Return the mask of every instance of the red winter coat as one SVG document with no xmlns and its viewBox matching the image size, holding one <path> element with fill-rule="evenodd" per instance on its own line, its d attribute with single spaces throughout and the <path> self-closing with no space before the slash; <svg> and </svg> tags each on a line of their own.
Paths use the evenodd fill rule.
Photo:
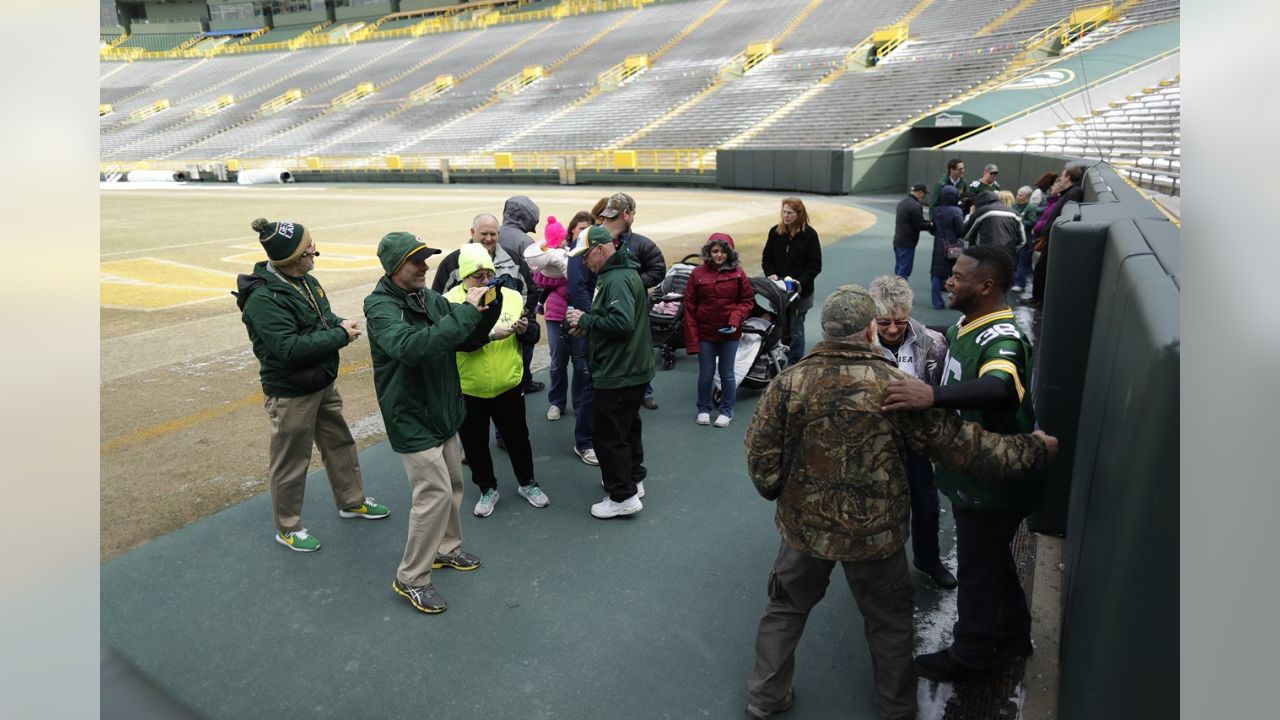
<svg viewBox="0 0 1280 720">
<path fill-rule="evenodd" d="M 747 319 L 754 305 L 754 290 L 745 272 L 741 269 L 736 252 L 728 240 L 728 259 L 717 269 L 709 259 L 710 242 L 702 248 L 703 263 L 692 271 L 685 290 L 684 301 L 686 351 L 691 354 L 699 352 L 699 341 L 720 342 L 740 339 L 742 323 Z M 718 329 L 732 325 L 736 330 L 731 334 L 721 334 Z"/>
</svg>

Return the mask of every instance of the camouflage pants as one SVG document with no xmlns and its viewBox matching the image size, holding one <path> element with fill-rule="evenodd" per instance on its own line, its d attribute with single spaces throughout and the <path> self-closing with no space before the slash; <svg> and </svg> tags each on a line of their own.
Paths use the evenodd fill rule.
<svg viewBox="0 0 1280 720">
<path fill-rule="evenodd" d="M 842 562 L 846 580 L 862 615 L 874 671 L 878 714 L 884 720 L 915 719 L 917 710 L 917 676 L 913 661 L 913 600 L 905 552 L 901 549 L 884 560 Z M 795 666 L 794 654 L 810 612 L 824 596 L 836 561 L 811 557 L 789 547 L 783 542 L 769 578 L 769 601 L 759 625 L 754 666 L 748 679 L 748 702 L 759 709 L 777 708 L 791 687 Z"/>
</svg>

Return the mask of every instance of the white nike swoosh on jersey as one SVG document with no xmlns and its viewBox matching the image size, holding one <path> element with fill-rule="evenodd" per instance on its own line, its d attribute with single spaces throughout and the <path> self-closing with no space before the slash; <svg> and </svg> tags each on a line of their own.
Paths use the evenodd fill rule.
<svg viewBox="0 0 1280 720">
<path fill-rule="evenodd" d="M 1007 351 L 1002 349 L 998 350 L 998 354 L 1009 356 L 1015 356 L 1018 354 L 1011 351 Z"/>
</svg>

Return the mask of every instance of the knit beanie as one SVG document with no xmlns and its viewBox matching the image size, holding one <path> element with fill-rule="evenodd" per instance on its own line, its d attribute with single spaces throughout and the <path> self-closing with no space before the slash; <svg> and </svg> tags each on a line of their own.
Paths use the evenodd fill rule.
<svg viewBox="0 0 1280 720">
<path fill-rule="evenodd" d="M 864 334 L 872 320 L 878 315 L 877 304 L 869 292 L 859 285 L 849 284 L 840 287 L 830 294 L 824 302 L 821 313 L 821 327 L 824 338 L 836 341 L 860 340 L 865 339 Z"/>
<path fill-rule="evenodd" d="M 257 218 L 251 224 L 251 228 L 259 233 L 259 238 L 273 266 L 289 265 L 299 259 L 307 246 L 303 241 L 306 234 L 305 228 L 299 223 L 284 221 L 269 222 L 264 218 Z"/>
<path fill-rule="evenodd" d="M 562 224 L 558 222 L 555 216 L 548 216 L 546 225 L 544 229 L 544 238 L 549 248 L 559 248 L 562 244 L 567 234 L 566 230 Z"/>
<path fill-rule="evenodd" d="M 477 243 L 471 243 L 462 246 L 459 251 L 458 264 L 458 275 L 460 279 L 465 278 L 480 270 L 484 269 L 494 272 L 495 268 L 493 260 L 484 246 Z"/>
</svg>

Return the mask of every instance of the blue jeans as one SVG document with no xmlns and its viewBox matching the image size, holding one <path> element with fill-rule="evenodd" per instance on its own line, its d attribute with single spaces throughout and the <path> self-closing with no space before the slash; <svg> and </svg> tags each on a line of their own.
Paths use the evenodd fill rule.
<svg viewBox="0 0 1280 720">
<path fill-rule="evenodd" d="M 931 296 L 932 304 L 935 309 L 943 309 L 945 305 L 942 295 L 944 284 L 947 278 L 940 276 L 931 274 Z"/>
<path fill-rule="evenodd" d="M 906 456 L 906 466 L 911 508 L 911 535 L 914 563 L 917 567 L 927 570 L 935 567 L 941 563 L 938 538 L 939 530 L 940 504 L 937 490 L 934 484 L 934 475 L 933 468 L 928 458 L 909 451 Z"/>
<path fill-rule="evenodd" d="M 913 267 L 916 250 L 915 248 L 903 248 L 894 246 L 895 263 L 894 274 L 907 279 L 910 277 Z"/>
<path fill-rule="evenodd" d="M 550 352 L 550 365 L 549 369 L 550 381 L 548 396 L 549 403 L 563 411 L 566 406 L 566 401 L 569 384 L 567 371 L 570 357 L 569 342 L 564 333 L 563 321 L 553 321 L 547 320 L 546 325 L 548 344 Z"/>
<path fill-rule="evenodd" d="M 734 368 L 738 340 L 721 342 L 699 341 L 699 371 L 697 385 L 697 411 L 708 413 L 712 410 L 712 398 L 713 378 L 718 363 L 721 386 L 721 396 L 718 413 L 732 418 L 736 392 L 736 378 Z"/>
<path fill-rule="evenodd" d="M 593 447 L 592 434 L 592 408 L 593 390 L 589 368 L 589 338 L 585 336 L 579 337 L 569 336 L 569 347 L 573 365 L 572 400 L 575 416 L 575 445 L 579 450 Z"/>
<path fill-rule="evenodd" d="M 1025 287 L 1027 279 L 1032 269 L 1032 258 L 1034 243 L 1028 241 L 1017 251 L 1017 262 L 1012 286 Z"/>
<path fill-rule="evenodd" d="M 789 366 L 798 362 L 804 357 L 805 343 L 805 334 L 804 325 L 807 312 L 796 314 L 790 314 L 788 349 L 787 357 Z"/>
</svg>

